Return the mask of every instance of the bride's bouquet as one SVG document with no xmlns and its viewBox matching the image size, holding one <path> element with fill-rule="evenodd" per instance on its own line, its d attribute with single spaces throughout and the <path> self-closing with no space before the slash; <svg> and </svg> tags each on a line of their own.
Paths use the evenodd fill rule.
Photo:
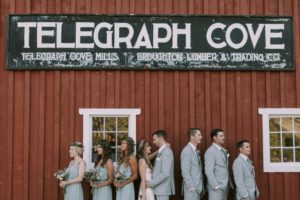
<svg viewBox="0 0 300 200">
<path fill-rule="evenodd" d="M 64 169 L 60 169 L 56 172 L 54 173 L 54 177 L 60 181 L 64 181 L 67 180 L 68 176 L 68 172 L 66 168 Z"/>
</svg>

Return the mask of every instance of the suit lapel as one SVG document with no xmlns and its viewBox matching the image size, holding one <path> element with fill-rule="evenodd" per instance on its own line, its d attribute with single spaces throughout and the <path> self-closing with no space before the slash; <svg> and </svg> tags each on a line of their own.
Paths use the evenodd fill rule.
<svg viewBox="0 0 300 200">
<path fill-rule="evenodd" d="M 215 146 L 217 145 L 212 144 L 213 147 L 217 153 L 225 163 L 227 166 L 227 161 L 220 149 L 217 147 Z"/>
<path fill-rule="evenodd" d="M 199 155 L 199 159 L 197 155 L 198 152 L 195 151 L 189 143 L 188 146 L 188 147 L 194 156 L 193 156 L 196 161 L 200 167 L 200 157 Z"/>
<path fill-rule="evenodd" d="M 242 161 L 253 177 L 254 175 L 255 177 L 255 173 L 252 165 L 251 167 L 246 160 L 241 156 L 239 156 Z"/>
</svg>

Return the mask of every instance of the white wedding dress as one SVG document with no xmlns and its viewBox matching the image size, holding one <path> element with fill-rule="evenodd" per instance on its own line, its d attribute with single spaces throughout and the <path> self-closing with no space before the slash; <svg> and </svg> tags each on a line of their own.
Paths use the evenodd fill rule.
<svg viewBox="0 0 300 200">
<path fill-rule="evenodd" d="M 154 193 L 152 188 L 148 188 L 146 189 L 145 194 L 146 198 L 142 199 L 144 198 L 140 198 L 142 197 L 142 191 L 140 186 L 139 195 L 139 200 L 145 199 L 146 200 L 155 200 L 155 198 Z M 147 182 L 151 181 L 152 177 L 152 173 L 150 168 L 148 167 L 147 166 L 146 173 L 146 180 Z"/>
</svg>

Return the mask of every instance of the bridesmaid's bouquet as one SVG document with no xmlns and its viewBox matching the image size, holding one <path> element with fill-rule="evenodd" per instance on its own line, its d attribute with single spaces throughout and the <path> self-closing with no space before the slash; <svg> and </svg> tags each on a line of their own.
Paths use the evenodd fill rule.
<svg viewBox="0 0 300 200">
<path fill-rule="evenodd" d="M 86 181 L 91 183 L 94 182 L 99 181 L 100 179 L 100 174 L 95 170 L 91 170 L 89 171 L 84 173 L 84 177 Z"/>
<path fill-rule="evenodd" d="M 100 175 L 95 169 L 91 169 L 90 171 L 84 173 L 84 178 L 88 183 L 89 181 L 92 187 L 92 183 L 100 180 Z M 90 194 L 93 194 L 94 190 L 94 188 L 92 188 L 90 192 Z"/>
<path fill-rule="evenodd" d="M 66 168 L 64 169 L 59 169 L 56 173 L 55 171 L 54 176 L 57 180 L 62 181 L 66 181 L 68 177 L 69 174 Z M 64 188 L 64 193 L 66 193 L 66 188 Z"/>
<path fill-rule="evenodd" d="M 124 168 L 119 165 L 118 166 L 113 169 L 115 169 L 114 172 L 114 177 L 115 181 L 120 182 L 124 181 L 128 178 L 125 176 Z"/>
<path fill-rule="evenodd" d="M 67 180 L 68 176 L 68 172 L 66 168 L 64 169 L 59 169 L 56 173 L 55 171 L 54 176 L 57 180 L 61 181 L 63 181 Z"/>
</svg>

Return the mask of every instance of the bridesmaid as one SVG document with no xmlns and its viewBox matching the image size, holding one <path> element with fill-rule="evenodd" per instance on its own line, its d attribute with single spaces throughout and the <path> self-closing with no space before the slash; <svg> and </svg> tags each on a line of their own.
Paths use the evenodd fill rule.
<svg viewBox="0 0 300 200">
<path fill-rule="evenodd" d="M 125 181 L 116 181 L 115 179 L 114 185 L 117 189 L 117 191 L 116 200 L 135 200 L 135 195 L 134 186 L 133 182 L 138 178 L 137 165 L 137 161 L 135 156 L 133 155 L 134 151 L 134 140 L 130 137 L 127 136 L 122 139 L 121 144 L 121 153 L 119 161 L 119 165 L 118 170 L 122 172 L 124 176 Z"/>
<path fill-rule="evenodd" d="M 110 160 L 111 152 L 111 151 L 109 143 L 105 140 L 101 140 L 98 144 L 96 148 L 96 150 L 98 154 L 98 159 L 95 164 L 95 168 L 97 172 L 98 172 L 100 176 L 100 180 L 98 182 L 90 183 L 93 188 L 93 200 L 112 200 L 112 192 L 111 185 L 113 182 L 113 163 L 111 159 Z"/>
<path fill-rule="evenodd" d="M 82 158 L 83 151 L 83 147 L 82 143 L 78 142 L 75 142 L 70 144 L 69 153 L 71 158 L 73 158 L 73 159 L 70 163 L 68 169 L 67 167 L 68 177 L 66 181 L 61 181 L 59 185 L 60 185 L 60 187 L 65 189 L 65 193 L 64 200 L 82 200 L 84 199 L 83 194 L 81 183 L 83 179 L 85 170 L 86 170 L 86 164 L 84 160 Z"/>
</svg>

